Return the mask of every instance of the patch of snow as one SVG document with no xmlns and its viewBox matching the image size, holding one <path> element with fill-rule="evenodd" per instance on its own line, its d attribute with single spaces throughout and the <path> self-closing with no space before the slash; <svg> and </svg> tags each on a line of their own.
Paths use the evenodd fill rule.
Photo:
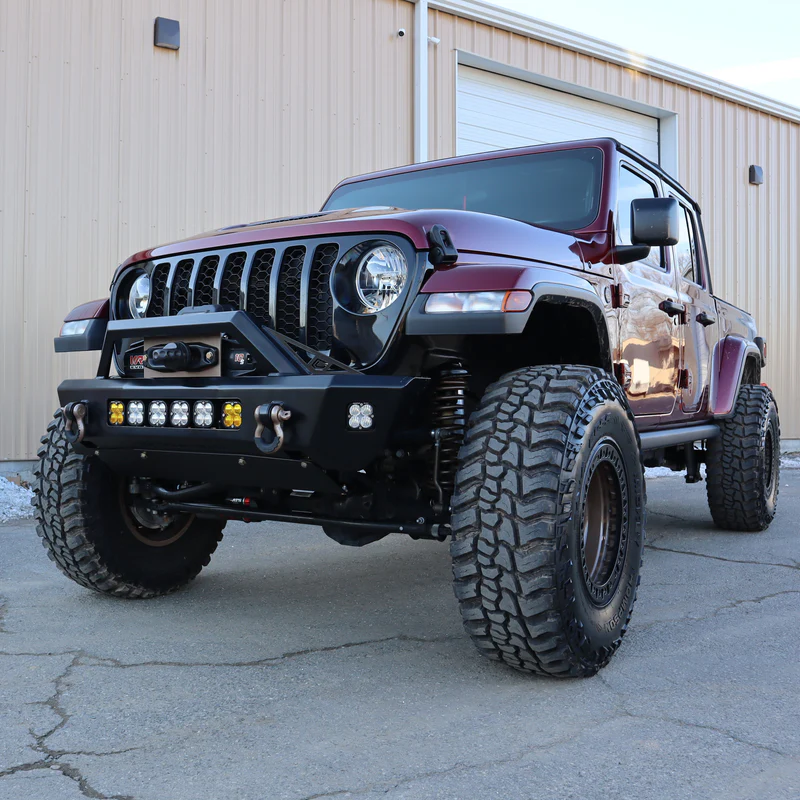
<svg viewBox="0 0 800 800">
<path fill-rule="evenodd" d="M 685 470 L 679 471 L 674 471 L 667 467 L 645 467 L 645 476 L 647 480 L 662 478 L 684 477 L 685 473 Z"/>
<path fill-rule="evenodd" d="M 6 522 L 10 520 L 29 517 L 33 516 L 33 509 L 30 503 L 34 493 L 29 489 L 11 482 L 4 477 L 0 477 L 0 522 Z"/>
<path fill-rule="evenodd" d="M 796 455 L 782 457 L 781 462 L 781 467 L 784 469 L 800 469 L 800 456 Z"/>
</svg>

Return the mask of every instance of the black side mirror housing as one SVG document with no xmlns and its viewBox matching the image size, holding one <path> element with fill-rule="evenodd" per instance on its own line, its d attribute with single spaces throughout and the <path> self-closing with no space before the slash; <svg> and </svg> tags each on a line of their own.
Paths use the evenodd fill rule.
<svg viewBox="0 0 800 800">
<path fill-rule="evenodd" d="M 636 245 L 644 245 L 654 247 L 671 246 L 677 244 L 679 240 L 679 204 L 675 198 L 657 198 L 653 197 L 634 199 L 631 203 L 631 244 Z"/>
</svg>

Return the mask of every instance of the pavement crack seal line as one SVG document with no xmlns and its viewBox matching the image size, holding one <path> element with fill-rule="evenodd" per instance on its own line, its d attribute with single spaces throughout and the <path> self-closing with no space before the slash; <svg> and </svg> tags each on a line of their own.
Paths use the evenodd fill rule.
<svg viewBox="0 0 800 800">
<path fill-rule="evenodd" d="M 522 761 L 533 753 L 550 749 L 565 744 L 569 744 L 575 740 L 575 732 L 551 742 L 530 746 L 512 756 L 471 764 L 459 762 L 441 770 L 433 770 L 401 778 L 393 782 L 377 782 L 354 789 L 344 789 L 304 796 L 301 800 L 318 800 L 325 798 L 361 795 L 376 791 L 386 794 L 415 781 L 433 777 L 439 777 L 462 771 L 480 770 L 495 766 L 503 766 Z"/>
<path fill-rule="evenodd" d="M 752 560 L 736 559 L 729 558 L 702 553 L 659 546 L 652 544 L 646 544 L 644 549 L 678 554 L 732 563 L 771 567 L 779 567 L 792 570 L 800 570 L 800 563 L 791 564 L 775 562 L 765 562 Z"/>
<path fill-rule="evenodd" d="M 36 743 L 32 748 L 44 757 L 38 760 L 17 765 L 0 771 L 0 779 L 19 773 L 47 769 L 55 770 L 77 783 L 82 794 L 94 800 L 135 800 L 131 795 L 104 795 L 92 787 L 76 767 L 63 761 L 70 756 L 83 756 L 100 757 L 132 752 L 140 748 L 133 748 L 103 752 L 54 750 L 47 745 L 47 739 L 66 726 L 71 717 L 63 706 L 62 695 L 66 688 L 69 677 L 77 667 L 98 666 L 125 669 L 151 666 L 162 667 L 243 667 L 274 666 L 284 661 L 308 655 L 338 651 L 357 647 L 391 642 L 434 643 L 461 640 L 460 636 L 433 637 L 427 638 L 402 634 L 395 636 L 288 652 L 277 656 L 252 661 L 232 662 L 167 662 L 153 661 L 134 663 L 125 663 L 115 659 L 96 656 L 81 650 L 58 653 L 22 653 L 0 652 L 0 656 L 58 656 L 71 655 L 72 659 L 62 673 L 54 679 L 54 693 L 45 700 L 34 703 L 51 709 L 58 716 L 58 722 L 43 734 L 36 735 L 32 730 L 28 731 Z M 347 794 L 347 791 L 340 791 L 333 794 Z"/>
<path fill-rule="evenodd" d="M 80 666 L 82 661 L 87 655 L 84 651 L 77 651 L 68 665 L 54 680 L 54 692 L 49 698 L 33 704 L 47 707 L 58 716 L 58 722 L 42 734 L 35 734 L 31 728 L 28 732 L 35 741 L 32 749 L 43 756 L 40 760 L 17 765 L 0 771 L 0 778 L 6 777 L 20 773 L 46 769 L 57 771 L 77 784 L 82 795 L 93 800 L 135 800 L 131 795 L 105 795 L 94 788 L 75 766 L 62 760 L 72 756 L 88 756 L 99 757 L 129 752 L 139 748 L 128 748 L 123 750 L 102 752 L 82 751 L 67 751 L 51 749 L 47 744 L 47 739 L 66 726 L 70 719 L 70 715 L 63 706 L 62 697 L 67 687 L 69 678 L 76 667 Z"/>
<path fill-rule="evenodd" d="M 779 750 L 779 749 L 743 738 L 729 730 L 709 724 L 697 723 L 666 715 L 654 715 L 635 713 L 629 710 L 625 703 L 627 696 L 611 684 L 605 676 L 599 674 L 595 677 L 618 698 L 617 709 L 620 715 L 629 717 L 633 719 L 637 719 L 676 725 L 680 727 L 704 730 L 716 733 L 738 743 L 764 752 L 768 752 L 782 757 L 796 759 L 796 754 Z"/>
<path fill-rule="evenodd" d="M 457 636 L 433 637 L 429 638 L 403 635 L 352 642 L 316 648 L 287 652 L 280 655 L 248 661 L 214 662 L 153 661 L 133 662 L 123 662 L 113 658 L 99 657 L 83 654 L 82 666 L 103 666 L 121 669 L 129 669 L 147 667 L 175 667 L 186 668 L 191 667 L 224 668 L 275 666 L 285 661 L 314 654 L 333 652 L 375 644 L 398 642 L 429 644 L 453 641 L 461 641 L 463 637 Z"/>
</svg>

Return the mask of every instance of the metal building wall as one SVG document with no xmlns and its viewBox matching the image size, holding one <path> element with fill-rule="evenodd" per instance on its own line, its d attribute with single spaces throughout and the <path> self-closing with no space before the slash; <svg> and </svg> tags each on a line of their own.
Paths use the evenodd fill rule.
<svg viewBox="0 0 800 800">
<path fill-rule="evenodd" d="M 40 0 L 0 1 L 0 359 L 0 459 L 30 459 L 56 404 L 55 386 L 67 375 L 90 374 L 97 357 L 54 355 L 51 343 L 67 310 L 88 299 L 105 296 L 113 269 L 124 257 L 145 247 L 229 224 L 315 210 L 341 177 L 412 161 L 412 37 L 396 37 L 398 28 L 412 29 L 413 5 L 403 0 Z M 181 49 L 177 52 L 152 47 L 155 16 L 173 17 L 181 23 Z"/>
<path fill-rule="evenodd" d="M 769 346 L 769 364 L 763 376 L 778 396 L 784 438 L 800 438 L 800 379 L 797 366 L 800 355 L 800 281 L 800 124 L 675 83 L 576 52 L 438 10 L 429 11 L 429 33 L 441 41 L 429 51 L 431 82 L 429 90 L 430 158 L 454 156 L 456 143 L 456 50 L 545 76 L 678 113 L 679 179 L 701 204 L 712 266 L 715 293 L 753 313 Z M 763 165 L 765 181 L 761 186 L 748 185 L 749 164 Z"/>
</svg>

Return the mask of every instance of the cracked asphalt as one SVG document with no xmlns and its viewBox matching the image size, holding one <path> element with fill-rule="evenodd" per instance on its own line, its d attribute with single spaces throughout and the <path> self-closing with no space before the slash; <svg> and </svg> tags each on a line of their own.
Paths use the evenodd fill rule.
<svg viewBox="0 0 800 800">
<path fill-rule="evenodd" d="M 0 794 L 2 800 L 74 800 L 78 798 L 132 798 L 136 800 L 372 798 L 537 798 L 724 798 L 728 800 L 800 798 L 800 545 L 800 470 L 783 472 L 779 514 L 769 531 L 759 534 L 720 533 L 711 526 L 703 486 L 686 486 L 678 477 L 649 481 L 648 541 L 640 593 L 627 639 L 608 668 L 589 680 L 558 681 L 526 677 L 482 659 L 464 635 L 452 593 L 447 546 L 392 537 L 359 550 L 338 546 L 311 527 L 230 525 L 209 569 L 187 590 L 160 600 L 122 602 L 91 593 L 66 580 L 49 561 L 29 521 L 0 525 Z"/>
</svg>

